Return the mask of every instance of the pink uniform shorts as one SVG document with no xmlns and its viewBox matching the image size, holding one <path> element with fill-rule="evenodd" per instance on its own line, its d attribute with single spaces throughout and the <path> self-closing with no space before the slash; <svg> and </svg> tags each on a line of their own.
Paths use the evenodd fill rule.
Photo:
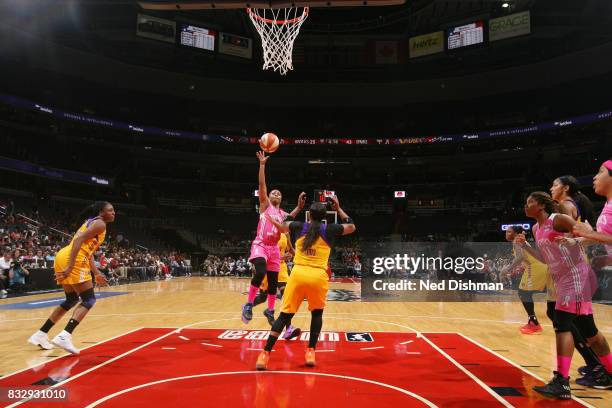
<svg viewBox="0 0 612 408">
<path fill-rule="evenodd" d="M 258 243 L 253 243 L 251 247 L 251 251 L 249 261 L 251 261 L 256 258 L 264 258 L 266 261 L 266 271 L 279 272 L 280 270 L 280 251 L 277 245 L 266 245 Z"/>
</svg>

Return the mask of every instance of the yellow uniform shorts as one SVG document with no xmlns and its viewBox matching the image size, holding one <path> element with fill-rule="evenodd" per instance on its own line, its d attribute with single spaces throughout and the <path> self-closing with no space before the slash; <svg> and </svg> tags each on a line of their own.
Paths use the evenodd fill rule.
<svg viewBox="0 0 612 408">
<path fill-rule="evenodd" d="M 527 267 L 523 273 L 519 286 L 519 289 L 529 291 L 542 291 L 547 286 L 547 282 L 549 278 L 548 268 L 541 266 L 536 267 Z"/>
<path fill-rule="evenodd" d="M 77 284 L 92 280 L 89 259 L 81 259 L 77 256 L 74 267 L 68 276 L 63 280 L 57 280 L 57 283 L 61 285 L 70 285 Z M 69 248 L 65 248 L 57 252 L 54 263 L 54 271 L 57 273 L 63 272 L 68 265 L 69 255 Z"/>
<path fill-rule="evenodd" d="M 308 300 L 308 309 L 311 311 L 317 309 L 323 309 L 325 306 L 329 283 L 329 277 L 324 269 L 300 265 L 295 265 L 289 278 L 283 297 L 283 301 L 281 311 L 285 313 L 297 313 L 301 304 L 305 298 Z"/>
<path fill-rule="evenodd" d="M 286 262 L 282 261 L 280 265 L 280 270 L 278 278 L 278 282 L 288 282 L 289 276 L 288 272 L 288 268 Z"/>
</svg>

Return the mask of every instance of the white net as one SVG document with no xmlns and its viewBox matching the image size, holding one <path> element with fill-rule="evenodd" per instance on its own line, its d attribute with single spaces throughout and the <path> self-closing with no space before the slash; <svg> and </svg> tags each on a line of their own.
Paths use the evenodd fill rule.
<svg viewBox="0 0 612 408">
<path fill-rule="evenodd" d="M 304 21 L 305 21 L 308 15 L 308 7 L 301 8 L 291 7 L 292 8 L 272 9 L 261 9 L 249 8 L 247 11 L 252 22 L 260 35 L 262 41 L 263 55 L 263 70 L 272 69 L 279 72 L 281 75 L 285 75 L 289 70 L 293 70 L 292 58 L 294 42 Z"/>
</svg>

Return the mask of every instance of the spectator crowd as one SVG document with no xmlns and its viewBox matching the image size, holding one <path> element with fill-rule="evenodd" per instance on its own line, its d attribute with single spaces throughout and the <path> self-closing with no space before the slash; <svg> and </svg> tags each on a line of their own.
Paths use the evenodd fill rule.
<svg viewBox="0 0 612 408">
<path fill-rule="evenodd" d="M 0 297 L 4 298 L 10 293 L 18 293 L 30 290 L 27 279 L 31 269 L 44 268 L 52 268 L 56 252 L 69 243 L 72 236 L 67 223 L 48 219 L 36 213 L 25 214 L 16 212 L 11 202 L 0 202 Z M 191 260 L 177 251 L 151 251 L 141 248 L 126 248 L 115 243 L 104 243 L 94 256 L 96 265 L 106 276 L 112 285 L 122 281 L 170 279 L 174 276 L 182 275 L 191 276 Z"/>
</svg>

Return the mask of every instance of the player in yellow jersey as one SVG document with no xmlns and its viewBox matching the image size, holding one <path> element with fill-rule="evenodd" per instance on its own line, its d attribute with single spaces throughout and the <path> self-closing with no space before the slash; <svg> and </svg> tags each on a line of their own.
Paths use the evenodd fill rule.
<svg viewBox="0 0 612 408">
<path fill-rule="evenodd" d="M 542 328 L 536 316 L 533 298 L 533 294 L 544 290 L 550 282 L 548 267 L 519 246 L 513 243 L 513 252 L 514 258 L 510 265 L 503 268 L 501 275 L 509 275 L 517 266 L 522 265 L 524 269 L 519 286 L 518 295 L 528 315 L 528 323 L 520 328 L 521 333 L 526 334 L 536 334 L 542 332 Z M 521 226 L 510 226 L 506 232 L 506 241 L 513 242 L 517 235 L 526 233 Z"/>
<path fill-rule="evenodd" d="M 324 203 L 313 203 L 310 209 L 310 220 L 306 223 L 287 221 L 283 224 L 272 222 L 282 232 L 290 231 L 292 238 L 295 242 L 295 249 L 294 266 L 284 293 L 281 312 L 273 324 L 271 331 L 264 349 L 257 359 L 256 368 L 260 370 L 266 370 L 271 351 L 280 334 L 289 323 L 305 298 L 308 300 L 308 307 L 311 313 L 310 339 L 305 357 L 306 365 L 310 367 L 315 366 L 315 349 L 322 326 L 322 317 L 327 295 L 329 277 L 327 273 L 327 266 L 332 247 L 336 238 L 354 232 L 355 226 L 352 220 L 340 207 L 338 199 L 335 195 L 332 199 L 332 206 L 337 212 L 343 224 L 324 224 L 327 208 Z"/>
<path fill-rule="evenodd" d="M 104 240 L 106 233 L 106 224 L 115 221 L 115 212 L 113 206 L 107 202 L 102 201 L 94 203 L 83 211 L 90 217 L 85 221 L 75 234 L 69 245 L 63 248 L 56 254 L 54 266 L 56 280 L 64 289 L 66 300 L 55 308 L 48 319 L 41 328 L 29 338 L 28 342 L 44 349 L 53 349 L 53 344 L 73 354 L 79 354 L 79 350 L 72 345 L 72 333 L 75 328 L 83 319 L 96 302 L 93 286 L 91 272 L 95 273 L 96 283 L 103 285 L 107 281 L 94 264 L 93 255 L 98 249 Z M 77 305 L 80 296 L 81 300 L 64 330 L 59 333 L 50 343 L 47 335 L 49 331 L 64 315 L 67 311 Z"/>
</svg>

